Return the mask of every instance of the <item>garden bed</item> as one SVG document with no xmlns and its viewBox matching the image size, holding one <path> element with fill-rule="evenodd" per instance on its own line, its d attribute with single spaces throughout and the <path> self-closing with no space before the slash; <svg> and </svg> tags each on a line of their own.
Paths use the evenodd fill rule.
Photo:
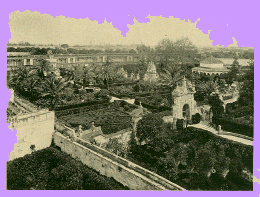
<svg viewBox="0 0 260 197">
<path fill-rule="evenodd" d="M 80 125 L 82 125 L 83 129 L 85 130 L 90 128 L 92 122 L 94 122 L 96 127 L 97 126 L 101 126 L 102 132 L 105 134 L 109 134 L 114 133 L 127 128 L 131 127 L 131 121 L 132 119 L 130 115 L 126 112 L 124 108 L 121 107 L 117 108 L 112 105 L 107 105 L 109 106 L 102 106 L 102 108 L 90 110 L 85 110 L 78 111 L 79 113 L 63 115 L 58 118 L 60 119 L 75 128 L 76 128 Z"/>
</svg>

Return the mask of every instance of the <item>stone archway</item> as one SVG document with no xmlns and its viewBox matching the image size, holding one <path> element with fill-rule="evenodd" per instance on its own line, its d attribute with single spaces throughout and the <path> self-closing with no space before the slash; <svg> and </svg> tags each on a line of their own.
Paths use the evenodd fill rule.
<svg viewBox="0 0 260 197">
<path fill-rule="evenodd" d="M 181 85 L 178 85 L 172 93 L 174 103 L 172 106 L 173 118 L 173 122 L 176 122 L 178 118 L 179 119 L 182 119 L 191 120 L 191 116 L 197 112 L 197 109 L 196 102 L 194 99 L 195 87 L 188 81 L 184 78 Z"/>
<path fill-rule="evenodd" d="M 190 108 L 188 104 L 184 104 L 186 105 L 183 105 L 182 112 L 183 118 L 189 120 L 190 120 Z"/>
</svg>

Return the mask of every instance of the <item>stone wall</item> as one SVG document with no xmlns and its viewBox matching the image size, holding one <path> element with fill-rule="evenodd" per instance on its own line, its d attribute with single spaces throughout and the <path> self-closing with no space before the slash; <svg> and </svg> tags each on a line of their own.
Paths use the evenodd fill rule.
<svg viewBox="0 0 260 197">
<path fill-rule="evenodd" d="M 52 141 L 52 137 L 54 130 L 54 113 L 47 110 L 42 110 L 36 112 L 17 116 L 13 117 L 10 123 L 9 128 L 11 129 L 15 128 L 17 132 L 17 142 L 14 146 L 14 150 L 10 152 L 9 161 L 19 157 L 23 157 L 24 155 L 29 154 L 34 150 L 38 150 L 43 149 L 50 146 Z"/>
<path fill-rule="evenodd" d="M 74 159 L 75 158 L 79 159 L 82 163 L 108 177 L 112 177 L 119 182 L 128 187 L 132 190 L 185 190 L 181 187 L 154 173 L 118 156 L 111 153 L 97 146 L 91 144 L 80 139 L 72 141 L 61 134 L 57 132 L 53 134 L 54 144 L 61 148 L 61 151 L 71 155 Z"/>
</svg>

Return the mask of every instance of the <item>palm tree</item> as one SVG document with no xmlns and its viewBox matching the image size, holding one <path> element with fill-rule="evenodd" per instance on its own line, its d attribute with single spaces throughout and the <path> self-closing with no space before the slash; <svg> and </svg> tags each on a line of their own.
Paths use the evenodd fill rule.
<svg viewBox="0 0 260 197">
<path fill-rule="evenodd" d="M 41 62 L 40 63 L 38 67 L 36 68 L 37 74 L 41 79 L 44 79 L 45 77 L 45 71 L 47 74 L 50 70 L 50 67 L 47 61 L 48 60 L 43 59 L 39 61 Z"/>
<path fill-rule="evenodd" d="M 101 79 L 104 83 L 107 89 L 108 89 L 109 84 L 109 80 L 114 79 L 116 71 L 115 73 L 114 69 L 109 61 L 108 61 L 106 62 L 100 66 L 98 66 L 96 70 L 97 74 L 97 77 Z"/>
<path fill-rule="evenodd" d="M 167 85 L 170 89 L 170 100 L 169 102 L 171 107 L 172 103 L 172 92 L 176 87 L 179 81 L 181 81 L 183 77 L 182 72 L 180 65 L 176 64 L 176 65 L 168 63 L 166 69 L 162 69 L 160 73 L 160 79 L 159 81 L 161 85 Z"/>
<path fill-rule="evenodd" d="M 58 79 L 52 76 L 51 76 L 47 78 L 46 79 L 44 83 L 44 96 L 48 95 L 50 96 L 52 100 L 51 101 L 51 108 L 52 110 L 60 97 L 61 93 L 67 85 L 67 81 L 66 81 L 63 79 Z"/>
<path fill-rule="evenodd" d="M 11 87 L 18 91 L 25 90 L 23 89 L 28 89 L 32 90 L 33 88 L 33 86 L 35 86 L 39 79 L 39 78 L 37 75 L 35 70 L 27 67 L 21 67 L 14 70 L 13 69 L 13 74 L 9 82 Z"/>
</svg>

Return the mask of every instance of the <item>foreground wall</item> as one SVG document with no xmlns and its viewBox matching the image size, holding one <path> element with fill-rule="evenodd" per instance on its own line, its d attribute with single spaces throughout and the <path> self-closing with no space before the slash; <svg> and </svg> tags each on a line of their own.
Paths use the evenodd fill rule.
<svg viewBox="0 0 260 197">
<path fill-rule="evenodd" d="M 43 149 L 48 147 L 51 145 L 53 132 L 54 132 L 54 113 L 47 110 L 43 110 L 35 112 L 14 117 L 10 123 L 9 127 L 17 129 L 17 142 L 14 146 L 14 150 L 10 152 L 9 160 L 12 160 L 16 158 L 21 157 L 32 152 L 32 149 L 37 150 Z"/>
<path fill-rule="evenodd" d="M 82 163 L 108 177 L 112 177 L 119 182 L 133 190 L 184 190 L 183 188 L 167 180 L 160 176 L 126 160 L 113 154 L 106 151 L 105 150 L 79 139 L 75 143 L 61 134 L 57 132 L 53 134 L 54 144 L 61 148 L 61 151 L 71 155 L 74 159 L 75 158 L 79 159 Z"/>
</svg>

